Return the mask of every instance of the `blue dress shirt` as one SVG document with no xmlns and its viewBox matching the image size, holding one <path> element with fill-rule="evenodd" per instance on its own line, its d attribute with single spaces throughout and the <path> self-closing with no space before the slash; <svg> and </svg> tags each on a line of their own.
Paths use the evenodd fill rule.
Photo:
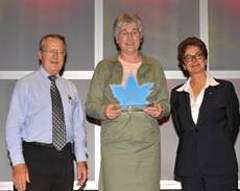
<svg viewBox="0 0 240 191">
<path fill-rule="evenodd" d="M 13 93 L 6 124 L 6 136 L 7 146 L 13 166 L 25 162 L 22 151 L 22 141 L 31 142 L 52 143 L 52 111 L 50 89 L 51 81 L 47 78 L 50 74 L 46 72 L 42 66 L 40 66 L 39 70 L 32 73 L 24 77 L 17 82 Z M 56 80 L 56 84 L 60 92 L 63 104 L 66 126 L 67 138 L 67 142 L 74 143 L 74 153 L 78 162 L 81 161 L 86 161 L 86 138 L 84 122 L 84 116 L 80 100 L 75 85 L 71 82 L 59 76 Z"/>
</svg>

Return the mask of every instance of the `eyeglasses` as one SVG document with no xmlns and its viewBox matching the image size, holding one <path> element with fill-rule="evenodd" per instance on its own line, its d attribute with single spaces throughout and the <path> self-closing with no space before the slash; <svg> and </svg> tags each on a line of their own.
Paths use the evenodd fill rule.
<svg viewBox="0 0 240 191">
<path fill-rule="evenodd" d="M 50 50 L 46 50 L 42 49 L 41 51 L 43 51 L 45 53 L 49 54 L 51 56 L 55 56 L 56 54 L 62 56 L 66 56 L 66 53 L 68 52 L 64 51 L 60 51 L 52 49 Z"/>
<path fill-rule="evenodd" d="M 193 61 L 193 59 L 200 60 L 203 58 L 203 53 L 201 52 L 199 52 L 194 55 L 192 55 L 188 54 L 183 57 L 184 61 L 187 63 L 189 63 Z"/>
<path fill-rule="evenodd" d="M 136 29 L 132 30 L 134 31 L 128 32 L 125 30 L 120 31 L 120 33 L 119 33 L 122 37 L 127 38 L 131 37 L 136 38 L 140 36 L 140 32 Z"/>
</svg>

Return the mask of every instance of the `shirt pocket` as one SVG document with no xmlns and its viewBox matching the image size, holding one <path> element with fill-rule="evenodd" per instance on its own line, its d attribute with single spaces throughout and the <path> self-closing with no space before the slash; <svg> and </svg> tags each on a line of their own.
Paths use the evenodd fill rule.
<svg viewBox="0 0 240 191">
<path fill-rule="evenodd" d="M 77 102 L 74 97 L 73 95 L 69 94 L 68 95 L 64 95 L 62 99 L 62 100 L 64 107 L 65 117 L 66 115 L 69 119 L 70 121 L 73 116 L 75 108 L 76 108 Z"/>
</svg>

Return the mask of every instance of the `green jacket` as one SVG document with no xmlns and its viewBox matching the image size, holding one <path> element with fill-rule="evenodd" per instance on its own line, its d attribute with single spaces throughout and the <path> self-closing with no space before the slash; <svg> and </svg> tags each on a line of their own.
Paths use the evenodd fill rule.
<svg viewBox="0 0 240 191">
<path fill-rule="evenodd" d="M 141 111 L 133 112 L 129 113 L 124 111 L 120 116 L 113 120 L 110 120 L 104 116 L 103 109 L 105 104 L 115 103 L 119 103 L 117 99 L 113 95 L 109 84 L 121 84 L 122 80 L 123 73 L 123 69 L 121 65 L 118 60 L 118 54 L 112 57 L 104 60 L 99 63 L 96 68 L 91 82 L 90 87 L 85 106 L 87 115 L 93 118 L 101 120 L 102 130 L 101 134 L 102 134 L 101 140 L 104 142 L 120 141 L 127 140 L 148 140 L 153 138 L 151 130 L 148 133 L 148 130 L 152 128 L 157 135 L 159 140 L 159 135 L 158 120 L 148 115 Z M 148 95 L 147 99 L 150 103 L 154 101 L 160 101 L 163 107 L 163 112 L 161 117 L 167 116 L 169 113 L 169 107 L 167 87 L 166 80 L 162 67 L 158 61 L 149 57 L 142 55 L 143 59 L 140 67 L 137 72 L 137 78 L 140 85 L 144 83 L 154 83 L 154 85 L 149 96 Z M 111 133 L 106 133 L 105 130 L 109 132 L 109 126 L 114 126 L 115 131 Z M 154 139 L 157 139 L 156 135 Z M 132 127 L 127 127 L 130 125 Z"/>
</svg>

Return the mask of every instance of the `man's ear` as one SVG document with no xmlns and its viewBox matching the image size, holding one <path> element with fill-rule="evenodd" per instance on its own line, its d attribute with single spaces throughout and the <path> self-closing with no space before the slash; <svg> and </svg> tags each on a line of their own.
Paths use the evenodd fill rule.
<svg viewBox="0 0 240 191">
<path fill-rule="evenodd" d="M 40 50 L 38 50 L 37 54 L 38 56 L 38 58 L 41 62 L 42 60 L 42 51 Z"/>
</svg>

